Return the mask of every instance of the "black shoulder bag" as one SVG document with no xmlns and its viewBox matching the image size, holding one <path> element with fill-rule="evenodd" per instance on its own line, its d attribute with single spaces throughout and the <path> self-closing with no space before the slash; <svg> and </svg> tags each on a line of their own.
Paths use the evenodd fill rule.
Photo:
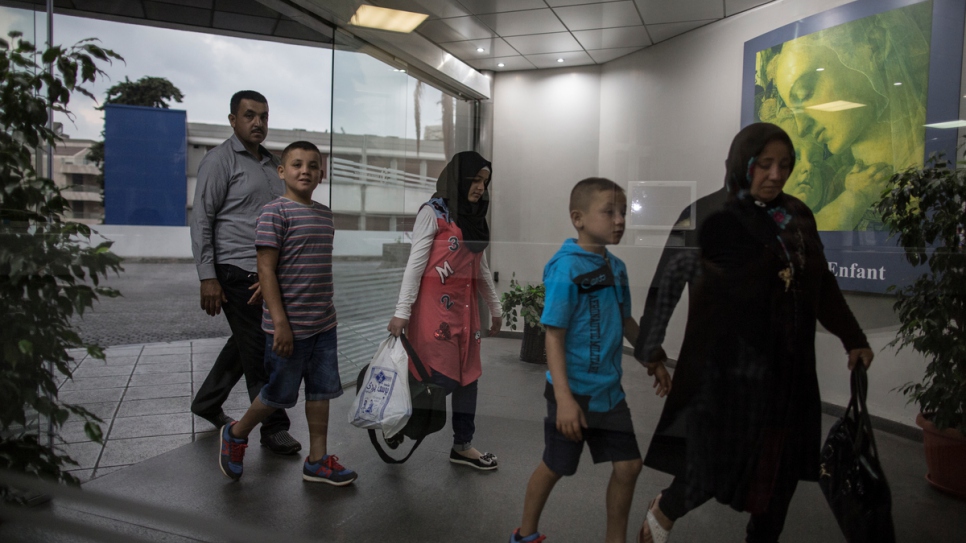
<svg viewBox="0 0 966 543">
<path fill-rule="evenodd" d="M 407 461 L 425 437 L 440 430 L 445 426 L 447 417 L 446 408 L 446 396 L 443 388 L 430 382 L 430 376 L 417 354 L 404 334 L 400 334 L 400 339 L 421 381 L 409 374 L 409 387 L 412 405 L 412 415 L 404 428 L 397 435 L 385 441 L 390 450 L 397 448 L 406 436 L 415 441 L 405 458 L 397 459 L 389 456 L 377 439 L 376 429 L 369 429 L 368 433 L 370 440 L 379 456 L 385 463 L 400 464 Z M 357 379 L 356 394 L 360 390 L 368 367 L 368 363 L 361 371 Z"/>
<path fill-rule="evenodd" d="M 821 452 L 821 466 L 819 485 L 831 508 L 848 543 L 894 543 L 895 537 L 891 511 L 891 492 L 880 464 L 870 418 L 866 404 L 867 386 L 866 368 L 859 362 L 851 374 L 851 398 L 843 417 L 832 426 Z"/>
</svg>

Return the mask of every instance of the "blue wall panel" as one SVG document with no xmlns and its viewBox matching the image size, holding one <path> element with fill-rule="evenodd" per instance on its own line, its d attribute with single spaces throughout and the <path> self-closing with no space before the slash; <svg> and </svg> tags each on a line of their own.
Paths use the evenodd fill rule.
<svg viewBox="0 0 966 543">
<path fill-rule="evenodd" d="M 186 210 L 187 198 L 186 157 L 186 111 L 178 110 L 108 104 L 105 108 L 105 160 L 104 164 L 105 224 L 126 225 L 186 226 L 187 222 Z"/>
</svg>

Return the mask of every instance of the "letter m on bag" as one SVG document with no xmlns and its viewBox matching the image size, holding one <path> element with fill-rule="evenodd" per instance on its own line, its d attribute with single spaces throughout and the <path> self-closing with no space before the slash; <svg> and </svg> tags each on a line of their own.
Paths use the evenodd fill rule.
<svg viewBox="0 0 966 543">
<path fill-rule="evenodd" d="M 452 268 L 448 261 L 444 261 L 442 268 L 436 265 L 435 270 L 440 276 L 441 283 L 445 285 L 446 279 L 454 273 Z"/>
</svg>

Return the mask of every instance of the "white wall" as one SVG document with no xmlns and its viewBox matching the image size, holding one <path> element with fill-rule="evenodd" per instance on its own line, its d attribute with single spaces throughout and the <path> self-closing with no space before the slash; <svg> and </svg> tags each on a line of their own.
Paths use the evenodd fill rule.
<svg viewBox="0 0 966 543">
<path fill-rule="evenodd" d="M 125 258 L 192 259 L 189 227 L 102 225 L 91 227 L 99 235 L 94 235 L 92 240 L 95 244 L 105 239 L 113 240 L 112 252 Z M 333 257 L 377 257 L 382 255 L 382 244 L 395 242 L 405 237 L 406 232 L 356 231 L 338 230 L 334 238 Z"/>
<path fill-rule="evenodd" d="M 569 193 L 574 184 L 582 178 L 598 175 L 599 117 L 600 90 L 598 66 L 567 69 L 499 74 L 495 80 L 493 94 L 493 181 L 491 187 L 491 239 L 490 262 L 492 270 L 500 273 L 500 286 L 505 289 L 513 272 L 521 282 L 541 283 L 543 266 L 566 238 L 575 236 L 569 217 Z"/>
<path fill-rule="evenodd" d="M 564 238 L 574 236 L 566 211 L 567 196 L 574 183 L 585 176 L 602 175 L 623 184 L 637 180 L 697 182 L 698 197 L 714 191 L 723 184 L 724 162 L 731 140 L 740 127 L 740 98 L 744 43 L 776 28 L 844 4 L 845 0 L 780 0 L 696 30 L 604 65 L 598 70 L 582 68 L 496 74 L 494 90 L 494 189 L 491 260 L 493 269 L 501 273 L 500 289 L 505 289 L 511 272 L 528 281 L 540 281 L 542 267 Z M 911 425 L 917 410 L 891 389 L 921 376 L 922 359 L 907 352 L 898 357 L 890 350 L 878 351 L 895 336 L 894 329 L 878 329 L 868 334 L 877 354 L 870 380 L 869 406 L 872 414 Z M 631 230 L 614 252 L 628 264 L 636 314 L 640 312 L 665 235 L 645 236 L 642 242 Z M 820 381 L 824 400 L 842 405 L 849 399 L 848 378 L 841 343 L 822 331 L 817 338 Z M 678 353 L 686 314 L 686 297 L 674 316 L 666 345 L 672 357 Z"/>
</svg>

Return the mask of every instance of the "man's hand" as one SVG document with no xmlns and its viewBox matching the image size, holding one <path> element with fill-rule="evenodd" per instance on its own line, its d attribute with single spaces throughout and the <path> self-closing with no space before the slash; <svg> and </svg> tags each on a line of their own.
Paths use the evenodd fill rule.
<svg viewBox="0 0 966 543">
<path fill-rule="evenodd" d="M 849 351 L 848 356 L 848 370 L 853 370 L 857 362 L 861 360 L 866 370 L 869 368 L 874 357 L 873 351 L 869 348 L 859 348 Z"/>
<path fill-rule="evenodd" d="M 572 397 L 557 404 L 557 409 L 556 428 L 560 432 L 567 438 L 578 443 L 582 440 L 582 429 L 587 427 L 585 415 L 580 407 Z"/>
<path fill-rule="evenodd" d="M 393 317 L 388 324 L 387 329 L 393 337 L 399 337 L 400 335 L 408 325 L 409 319 L 405 319 L 396 317 Z"/>
<path fill-rule="evenodd" d="M 248 302 L 247 301 L 248 305 L 261 305 L 263 299 L 262 296 L 260 283 L 256 282 L 251 287 L 250 285 L 249 290 L 255 290 Z"/>
<path fill-rule="evenodd" d="M 660 397 L 665 397 L 670 391 L 672 383 L 672 379 L 663 362 L 663 361 L 648 364 L 647 374 L 655 377 L 653 386 L 656 390 L 656 394 Z"/>
<path fill-rule="evenodd" d="M 216 278 L 202 280 L 200 283 L 200 297 L 201 307 L 208 315 L 213 316 L 220 314 L 221 310 L 221 305 L 228 301 L 219 282 Z"/>
<path fill-rule="evenodd" d="M 498 335 L 501 330 L 502 326 L 502 317 L 491 317 L 491 326 L 488 332 L 488 337 L 493 337 Z"/>
<path fill-rule="evenodd" d="M 294 348 L 294 337 L 289 323 L 278 323 L 275 326 L 272 351 L 278 356 L 282 358 L 287 358 L 291 356 Z"/>
</svg>

